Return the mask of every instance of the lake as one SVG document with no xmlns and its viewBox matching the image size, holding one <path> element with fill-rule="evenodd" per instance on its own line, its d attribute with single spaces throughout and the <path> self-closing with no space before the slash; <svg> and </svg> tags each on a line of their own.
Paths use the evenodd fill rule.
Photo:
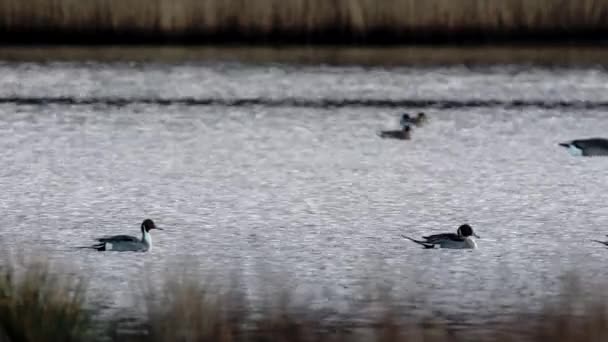
<svg viewBox="0 0 608 342">
<path fill-rule="evenodd" d="M 564 140 L 608 135 L 608 72 L 600 67 L 547 68 L 529 65 L 393 67 L 207 62 L 4 62 L 0 64 L 0 206 L 0 237 L 6 249 L 31 255 L 40 254 L 90 277 L 92 291 L 102 297 L 109 310 L 125 310 L 133 305 L 132 292 L 148 279 L 160 280 L 183 269 L 227 284 L 235 274 L 248 297 L 260 298 L 278 288 L 329 314 L 352 314 L 350 304 L 372 289 L 382 295 L 388 292 L 422 314 L 440 312 L 450 319 L 472 321 L 501 319 L 523 307 L 535 309 L 561 291 L 564 276 L 573 270 L 587 285 L 606 284 L 607 247 L 590 241 L 608 234 L 607 158 L 575 158 L 556 144 Z M 153 231 L 154 248 L 148 253 L 101 253 L 72 248 L 90 244 L 93 238 L 109 234 L 138 234 L 142 219 L 151 217 L 165 231 Z M 400 236 L 453 231 L 462 223 L 470 223 L 481 237 L 478 250 L 425 250 Z M 380 140 L 377 130 L 396 128 L 402 111 L 427 113 L 428 125 L 414 129 L 411 141 Z"/>
</svg>

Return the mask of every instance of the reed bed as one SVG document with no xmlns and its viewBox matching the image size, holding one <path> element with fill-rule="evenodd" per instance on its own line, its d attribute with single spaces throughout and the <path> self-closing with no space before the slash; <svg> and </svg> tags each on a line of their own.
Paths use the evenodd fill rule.
<svg viewBox="0 0 608 342">
<path fill-rule="evenodd" d="M 565 286 L 560 301 L 548 303 L 543 311 L 534 313 L 522 311 L 520 317 L 511 322 L 489 326 L 471 326 L 464 330 L 455 329 L 445 322 L 420 317 L 406 319 L 390 302 L 376 303 L 382 310 L 366 325 L 356 325 L 343 321 L 328 321 L 313 309 L 304 307 L 296 309 L 287 305 L 294 297 L 286 291 L 269 301 L 270 305 L 255 309 L 237 290 L 218 291 L 217 287 L 195 280 L 201 278 L 171 277 L 156 290 L 141 288 L 141 292 L 133 295 L 139 299 L 138 317 L 108 317 L 100 319 L 102 309 L 90 304 L 85 306 L 86 290 L 82 277 L 68 273 L 60 276 L 46 263 L 30 263 L 21 268 L 10 266 L 0 267 L 0 341 L 153 341 L 213 341 L 226 342 L 253 341 L 257 342 L 284 341 L 306 342 L 311 341 L 368 341 L 383 342 L 406 341 L 451 342 L 467 341 L 494 342 L 539 342 L 544 341 L 567 342 L 596 342 L 608 340 L 608 307 L 600 289 L 595 296 L 584 295 L 579 287 Z"/>
<path fill-rule="evenodd" d="M 505 40 L 572 40 L 603 39 L 608 31 L 608 0 L 340 0 L 64 0 L 0 0 L 0 40 L 26 43 L 60 41 L 100 42 L 189 42 L 200 43 L 217 42 L 326 43 L 386 43 L 476 41 L 489 42 Z"/>
<path fill-rule="evenodd" d="M 86 286 L 80 277 L 63 277 L 53 272 L 49 264 L 42 261 L 29 261 L 22 270 L 14 264 L 0 265 L 0 341 L 84 341 L 88 339 L 92 326 L 92 311 L 85 309 L 85 298 Z"/>
</svg>

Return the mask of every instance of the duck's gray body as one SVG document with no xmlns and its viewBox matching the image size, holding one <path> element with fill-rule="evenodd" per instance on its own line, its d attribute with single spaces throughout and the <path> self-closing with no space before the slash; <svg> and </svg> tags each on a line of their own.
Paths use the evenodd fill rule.
<svg viewBox="0 0 608 342">
<path fill-rule="evenodd" d="M 568 151 L 571 155 L 578 156 L 608 156 L 608 139 L 600 138 L 591 138 L 589 139 L 581 139 L 573 140 L 568 142 L 560 143 L 559 145 L 568 149 Z"/>
<path fill-rule="evenodd" d="M 92 247 L 100 251 L 139 251 L 143 252 L 147 251 L 151 248 L 152 244 L 151 237 L 148 232 L 142 233 L 141 239 L 133 236 L 123 235 L 119 235 L 101 238 L 97 239 L 98 243 Z"/>
<path fill-rule="evenodd" d="M 437 248 L 435 247 L 451 249 L 474 249 L 478 247 L 472 236 L 479 238 L 473 231 L 469 225 L 465 224 L 459 227 L 456 234 L 452 233 L 445 233 L 426 236 L 421 237 L 425 240 L 417 240 L 407 236 L 403 235 L 403 237 L 419 244 L 427 248 Z"/>
</svg>

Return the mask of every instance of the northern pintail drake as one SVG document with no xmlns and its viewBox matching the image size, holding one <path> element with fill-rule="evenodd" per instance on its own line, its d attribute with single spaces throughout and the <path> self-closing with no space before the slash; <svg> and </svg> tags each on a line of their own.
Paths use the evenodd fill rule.
<svg viewBox="0 0 608 342">
<path fill-rule="evenodd" d="M 151 230 L 156 229 L 163 230 L 157 227 L 151 219 L 145 219 L 141 225 L 141 230 L 142 236 L 139 238 L 127 235 L 121 235 L 109 236 L 96 239 L 99 242 L 87 248 L 91 248 L 100 251 L 129 251 L 144 252 L 150 250 L 152 247 L 152 241 L 150 233 Z"/>
<path fill-rule="evenodd" d="M 567 148 L 569 153 L 574 156 L 608 156 L 608 139 L 600 138 L 591 138 L 587 139 L 581 139 L 569 141 L 567 142 L 559 143 L 560 146 Z"/>
<path fill-rule="evenodd" d="M 421 112 L 419 112 L 415 118 L 409 117 L 411 116 L 407 113 L 402 114 L 401 121 L 400 119 L 400 124 L 403 126 L 412 124 L 416 126 L 421 126 L 425 123 L 427 122 L 427 117 L 425 113 Z"/>
<path fill-rule="evenodd" d="M 456 234 L 452 233 L 444 233 L 427 236 L 423 236 L 423 240 L 417 240 L 407 236 L 403 235 L 402 236 L 427 248 L 434 248 L 437 246 L 441 248 L 456 249 L 474 249 L 478 247 L 473 237 L 480 238 L 473 230 L 471 226 L 467 224 L 462 224 L 457 230 Z"/>
<path fill-rule="evenodd" d="M 404 125 L 401 130 L 385 131 L 381 131 L 377 133 L 381 138 L 387 138 L 405 140 L 410 140 L 411 138 L 411 129 L 409 125 Z"/>
</svg>

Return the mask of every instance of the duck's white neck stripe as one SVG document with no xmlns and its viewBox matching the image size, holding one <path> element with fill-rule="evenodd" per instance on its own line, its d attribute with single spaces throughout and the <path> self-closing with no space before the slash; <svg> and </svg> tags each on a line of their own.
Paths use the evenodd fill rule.
<svg viewBox="0 0 608 342">
<path fill-rule="evenodd" d="M 142 242 L 146 243 L 150 246 L 152 245 L 152 241 L 151 236 L 145 229 L 142 232 Z"/>
</svg>

